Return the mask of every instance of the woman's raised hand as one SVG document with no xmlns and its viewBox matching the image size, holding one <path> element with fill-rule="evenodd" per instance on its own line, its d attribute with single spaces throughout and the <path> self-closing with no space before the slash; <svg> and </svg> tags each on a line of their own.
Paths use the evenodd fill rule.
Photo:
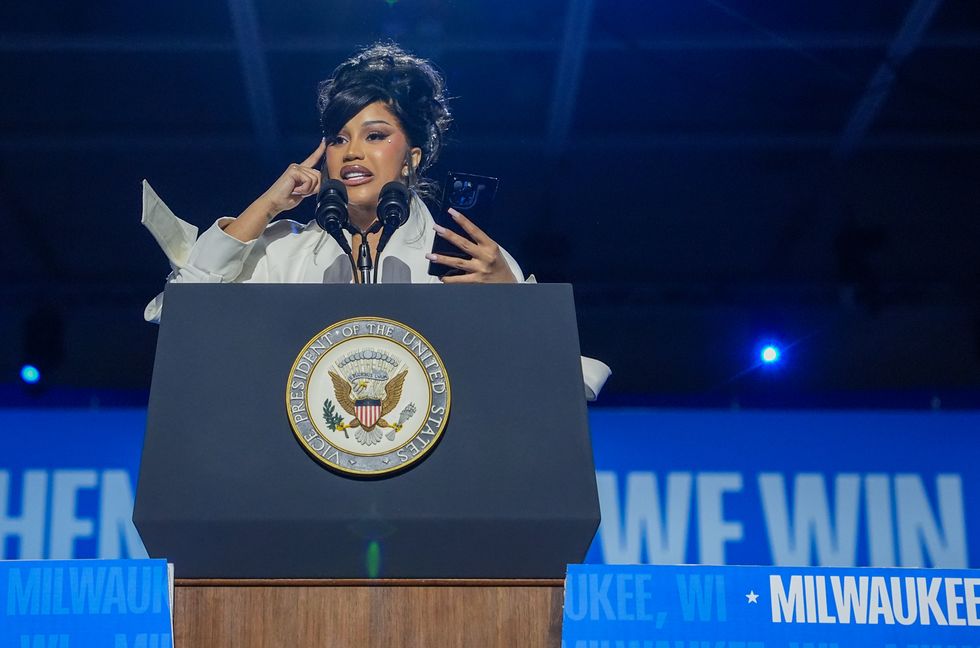
<svg viewBox="0 0 980 648">
<path fill-rule="evenodd" d="M 326 150 L 326 140 L 321 140 L 320 144 L 314 152 L 302 162 L 290 164 L 285 171 L 265 193 L 258 199 L 266 204 L 270 219 L 281 212 L 293 209 L 304 199 L 319 192 L 321 181 L 321 173 L 317 168 Z"/>
<path fill-rule="evenodd" d="M 461 213 L 450 207 L 449 213 L 472 239 L 468 239 L 438 225 L 435 226 L 436 233 L 473 258 L 466 259 L 430 253 L 426 255 L 429 260 L 461 270 L 463 274 L 442 277 L 443 283 L 517 283 L 518 279 L 514 275 L 500 247 L 484 232 Z"/>
<path fill-rule="evenodd" d="M 321 174 L 317 167 L 326 150 L 326 143 L 323 139 L 316 150 L 301 163 L 290 165 L 274 184 L 235 219 L 222 225 L 224 232 L 243 242 L 249 242 L 259 237 L 272 219 L 280 213 L 295 208 L 305 197 L 319 193 Z"/>
</svg>

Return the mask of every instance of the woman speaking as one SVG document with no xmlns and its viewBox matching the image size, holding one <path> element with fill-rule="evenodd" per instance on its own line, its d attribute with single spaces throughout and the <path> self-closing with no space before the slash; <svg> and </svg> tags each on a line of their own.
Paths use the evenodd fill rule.
<svg viewBox="0 0 980 648">
<path fill-rule="evenodd" d="M 190 245 L 186 260 L 171 259 L 174 269 L 169 282 L 349 283 L 356 280 L 346 251 L 313 220 L 305 224 L 286 219 L 272 220 L 319 192 L 325 177 L 341 181 L 347 190 L 350 224 L 360 232 L 369 232 L 375 220 L 381 189 L 392 180 L 405 184 L 411 193 L 408 222 L 396 230 L 377 260 L 380 283 L 478 282 L 499 283 L 523 281 L 523 275 L 516 261 L 464 215 L 450 209 L 450 214 L 470 236 L 471 241 L 437 225 L 421 197 L 429 197 L 433 184 L 422 175 L 437 158 L 450 120 L 442 76 L 425 60 L 409 54 L 392 44 L 376 44 L 337 66 L 331 78 L 320 84 L 318 106 L 324 139 L 303 162 L 290 164 L 284 173 L 236 218 L 221 218 Z M 435 236 L 443 237 L 469 255 L 470 259 L 429 254 Z M 429 261 L 446 264 L 457 271 L 441 279 L 427 274 Z M 166 236 L 160 236 L 160 210 L 143 218 L 167 251 Z M 158 322 L 162 306 L 162 294 L 146 308 L 145 318 Z M 373 259 L 381 231 L 365 235 Z"/>
</svg>

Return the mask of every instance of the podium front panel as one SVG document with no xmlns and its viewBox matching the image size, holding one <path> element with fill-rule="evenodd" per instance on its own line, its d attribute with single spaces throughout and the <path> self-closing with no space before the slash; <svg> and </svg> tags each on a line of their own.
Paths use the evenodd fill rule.
<svg viewBox="0 0 980 648">
<path fill-rule="evenodd" d="M 599 511 L 585 405 L 572 291 L 569 285 L 375 285 L 171 284 L 167 289 L 154 371 L 134 518 L 150 555 L 169 558 L 180 577 L 263 578 L 355 578 L 375 576 L 398 578 L 561 578 L 567 563 L 581 561 L 598 525 Z M 430 454 L 405 471 L 375 478 L 351 477 L 326 468 L 311 457 L 291 429 L 284 398 L 288 376 L 299 351 L 316 334 L 332 324 L 353 317 L 385 317 L 418 330 L 440 354 L 451 383 L 451 410 L 444 433 Z"/>
</svg>

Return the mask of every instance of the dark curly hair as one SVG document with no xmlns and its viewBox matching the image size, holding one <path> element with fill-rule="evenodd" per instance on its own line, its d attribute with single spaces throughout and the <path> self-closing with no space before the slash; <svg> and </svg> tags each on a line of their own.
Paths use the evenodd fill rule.
<svg viewBox="0 0 980 648">
<path fill-rule="evenodd" d="M 337 134 L 347 122 L 369 104 L 380 101 L 385 103 L 399 121 L 411 146 L 421 148 L 423 154 L 418 169 L 410 169 L 409 186 L 425 197 L 430 197 L 436 185 L 420 175 L 437 160 L 451 118 L 445 96 L 445 83 L 440 73 L 425 59 L 409 54 L 393 43 L 377 43 L 359 52 L 336 68 L 330 79 L 320 82 L 318 90 L 318 107 L 322 132 L 329 139 Z"/>
</svg>

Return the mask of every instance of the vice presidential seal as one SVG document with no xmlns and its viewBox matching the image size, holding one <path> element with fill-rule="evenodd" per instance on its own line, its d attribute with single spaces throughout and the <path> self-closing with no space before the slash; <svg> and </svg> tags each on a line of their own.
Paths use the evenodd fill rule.
<svg viewBox="0 0 980 648">
<path fill-rule="evenodd" d="M 290 372 L 286 392 L 287 409 L 292 427 L 299 441 L 316 460 L 333 469 L 356 475 L 378 475 L 402 469 L 417 461 L 432 449 L 445 428 L 450 406 L 450 387 L 444 364 L 429 342 L 413 329 L 392 319 L 362 317 L 338 322 L 321 331 L 302 348 Z"/>
</svg>

